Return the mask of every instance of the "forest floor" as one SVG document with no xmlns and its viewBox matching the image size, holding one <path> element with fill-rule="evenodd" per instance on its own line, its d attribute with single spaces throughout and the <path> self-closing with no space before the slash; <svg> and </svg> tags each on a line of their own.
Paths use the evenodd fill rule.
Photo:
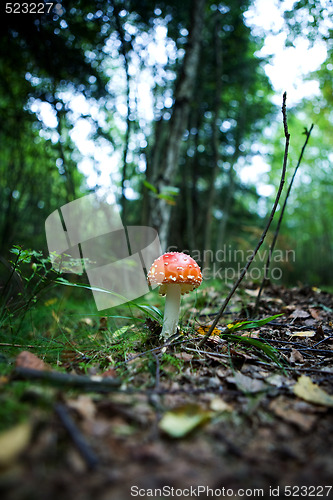
<svg viewBox="0 0 333 500">
<path fill-rule="evenodd" d="M 260 318 L 281 314 L 271 322 L 239 333 L 264 342 L 275 350 L 266 352 L 242 341 L 232 342 L 218 336 L 219 330 L 200 348 L 198 344 L 222 298 L 212 289 L 205 290 L 209 305 L 206 311 L 198 311 L 196 330 L 168 349 L 163 363 L 159 349 L 145 351 L 140 345 L 127 356 L 126 375 L 111 364 L 102 370 L 101 357 L 91 360 L 85 377 L 72 358 L 62 362 L 64 380 L 54 380 L 52 374 L 58 373 L 27 349 L 18 354 L 9 372 L 0 378 L 1 395 L 10 393 L 16 385 L 26 383 L 19 397 L 28 407 L 28 417 L 0 434 L 0 498 L 4 500 L 91 500 L 124 500 L 132 498 L 175 498 L 322 497 L 333 498 L 333 331 L 333 295 L 314 288 L 288 288 L 273 286 L 265 290 L 260 309 Z M 235 313 L 231 304 L 227 323 L 244 320 L 251 310 L 258 290 L 248 285 L 240 292 L 248 298 L 246 308 Z M 82 388 L 74 387 L 77 376 L 82 377 Z M 150 321 L 148 327 L 156 337 L 154 324 Z M 233 304 L 242 300 L 238 293 Z M 276 361 L 268 355 L 277 353 Z"/>
</svg>

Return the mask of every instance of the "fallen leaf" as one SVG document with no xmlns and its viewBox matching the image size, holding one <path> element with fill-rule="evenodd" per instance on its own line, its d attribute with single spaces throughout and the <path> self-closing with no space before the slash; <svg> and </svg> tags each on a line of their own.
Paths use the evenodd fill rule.
<svg viewBox="0 0 333 500">
<path fill-rule="evenodd" d="M 316 421 L 318 417 L 315 415 L 311 415 L 298 411 L 295 407 L 294 403 L 289 400 L 283 396 L 279 396 L 279 397 L 271 401 L 269 405 L 269 409 L 274 412 L 274 414 L 282 419 L 295 425 L 305 431 L 310 431 Z"/>
<path fill-rule="evenodd" d="M 306 318 L 310 316 L 310 315 L 311 314 L 306 311 L 300 309 L 296 309 L 290 316 L 290 318 L 298 319 L 299 318 Z"/>
<path fill-rule="evenodd" d="M 260 337 L 260 331 L 258 330 L 254 331 L 252 331 L 241 333 L 240 336 L 250 338 L 259 339 Z"/>
<path fill-rule="evenodd" d="M 30 422 L 24 422 L 13 427 L 8 430 L 1 433 L 0 436 L 0 467 L 7 467 L 17 459 L 19 455 L 28 445 L 31 438 L 32 430 L 32 426 Z"/>
<path fill-rule="evenodd" d="M 287 378 L 281 375 L 278 374 L 274 374 L 269 376 L 265 379 L 267 383 L 268 383 L 278 388 L 284 387 L 283 386 L 288 384 L 288 382 L 289 382 Z"/>
<path fill-rule="evenodd" d="M 281 304 L 282 306 L 283 302 L 282 299 L 273 297 L 267 297 L 266 299 L 265 297 L 265 302 L 268 303 L 272 303 L 280 305 Z"/>
<path fill-rule="evenodd" d="M 307 318 L 309 319 L 305 319 L 303 324 L 305 328 L 306 327 L 310 328 L 312 329 L 316 327 L 317 321 L 312 318 Z"/>
<path fill-rule="evenodd" d="M 314 340 L 317 341 L 323 340 L 325 337 L 325 336 L 322 324 L 319 324 L 316 329 L 316 333 L 314 337 Z"/>
<path fill-rule="evenodd" d="M 173 355 L 177 358 L 187 362 L 191 361 L 193 359 L 193 355 L 190 354 L 185 352 L 180 352 L 182 353 L 176 353 Z"/>
<path fill-rule="evenodd" d="M 318 320 L 320 320 L 320 311 L 317 311 L 319 310 L 313 308 L 309 308 L 309 311 L 313 319 Z"/>
<path fill-rule="evenodd" d="M 206 358 L 213 360 L 219 363 L 221 363 L 225 362 L 225 358 L 229 358 L 229 354 L 226 354 L 223 349 L 222 353 L 215 353 L 217 354 L 211 353 L 206 353 Z"/>
<path fill-rule="evenodd" d="M 27 351 L 23 351 L 17 356 L 16 361 L 16 366 L 21 368 L 25 368 L 39 370 L 45 370 L 49 369 L 49 366 L 42 360 L 32 353 Z"/>
<path fill-rule="evenodd" d="M 82 418 L 90 420 L 93 419 L 96 413 L 96 407 L 91 398 L 91 397 L 85 395 L 81 395 L 74 399 L 70 399 L 66 401 L 67 405 L 71 408 L 76 410 Z"/>
<path fill-rule="evenodd" d="M 79 320 L 79 324 L 81 325 L 85 325 L 90 327 L 94 326 L 94 322 L 92 318 L 88 317 L 84 317 Z"/>
<path fill-rule="evenodd" d="M 307 331 L 300 331 L 289 334 L 292 337 L 314 337 L 316 333 L 315 331 L 311 330 Z"/>
<path fill-rule="evenodd" d="M 217 396 L 210 401 L 210 409 L 215 412 L 229 412 L 233 411 L 233 407 L 229 404 L 224 401 L 221 397 Z"/>
<path fill-rule="evenodd" d="M 245 289 L 245 294 L 246 292 L 249 296 L 253 297 L 257 297 L 259 293 L 259 288 L 258 288 L 254 290 L 250 289 Z"/>
<path fill-rule="evenodd" d="M 200 425 L 208 421 L 211 416 L 211 412 L 204 410 L 201 406 L 193 404 L 187 404 L 166 412 L 161 419 L 159 423 L 159 428 L 165 432 L 165 433 L 174 438 L 181 438 L 185 436 Z"/>
<path fill-rule="evenodd" d="M 333 396 L 329 394 L 322 389 L 316 384 L 312 382 L 311 378 L 303 375 L 298 378 L 297 382 L 293 388 L 294 394 L 302 399 L 311 403 L 331 407 L 333 407 Z"/>
<path fill-rule="evenodd" d="M 116 369 L 110 368 L 109 369 L 105 371 L 100 375 L 104 378 L 115 378 L 117 375 Z"/>
<path fill-rule="evenodd" d="M 225 378 L 230 383 L 236 384 L 239 390 L 245 393 L 255 393 L 263 391 L 267 389 L 267 385 L 263 381 L 249 377 L 245 375 L 240 372 L 236 372 L 233 376 Z"/>
<path fill-rule="evenodd" d="M 304 361 L 304 359 L 301 353 L 296 349 L 292 349 L 291 352 L 289 359 L 289 362 L 292 363 L 303 363 Z"/>
</svg>

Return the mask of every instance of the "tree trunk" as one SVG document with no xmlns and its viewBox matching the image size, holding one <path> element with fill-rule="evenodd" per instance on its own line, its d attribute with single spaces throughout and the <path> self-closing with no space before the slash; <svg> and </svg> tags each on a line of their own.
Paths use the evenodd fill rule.
<svg viewBox="0 0 333 500">
<path fill-rule="evenodd" d="M 127 109 L 126 120 L 126 131 L 123 151 L 122 160 L 123 165 L 122 169 L 121 190 L 121 198 L 120 203 L 122 211 L 122 221 L 125 226 L 127 222 L 127 200 L 125 194 L 126 186 L 126 182 L 128 179 L 128 162 L 127 160 L 129 148 L 129 143 L 131 131 L 130 108 L 130 86 L 129 61 L 128 51 L 127 47 L 128 43 L 126 45 L 124 29 L 120 20 L 119 11 L 122 9 L 113 2 L 112 1 L 116 23 L 117 31 L 121 45 L 120 52 L 123 57 L 124 67 L 126 78 L 126 105 Z"/>
<path fill-rule="evenodd" d="M 222 47 L 220 35 L 220 12 L 216 10 L 216 17 L 214 27 L 214 34 L 215 78 L 215 85 L 214 108 L 212 126 L 213 165 L 213 169 L 211 179 L 211 183 L 207 200 L 206 219 L 205 229 L 204 250 L 208 250 L 212 249 L 212 233 L 213 209 L 216 193 L 216 188 L 215 184 L 218 174 L 220 161 L 219 140 L 220 135 L 219 116 L 221 104 L 222 82 L 222 67 L 223 63 L 222 56 Z M 205 269 L 209 264 L 205 259 L 203 266 Z M 204 256 L 208 256 L 208 252 L 204 252 Z"/>
<path fill-rule="evenodd" d="M 62 161 L 62 165 L 64 172 L 62 175 L 66 178 L 66 189 L 67 203 L 68 203 L 76 199 L 76 192 L 74 178 L 72 168 L 70 164 L 66 159 L 62 141 L 63 131 L 63 120 L 65 120 L 65 115 L 63 110 L 57 110 L 54 105 L 54 110 L 55 110 L 58 122 L 57 127 L 57 131 L 59 136 L 59 140 L 57 144 L 58 147 L 59 157 Z"/>
<path fill-rule="evenodd" d="M 239 148 L 241 144 L 241 141 L 245 133 L 245 126 L 247 114 L 244 97 L 246 95 L 247 89 L 244 85 L 243 92 L 243 99 L 240 104 L 239 115 L 237 121 L 237 126 L 235 138 L 235 149 L 230 165 L 228 187 L 225 199 L 223 205 L 223 214 L 218 228 L 216 246 L 216 251 L 222 248 L 225 243 L 226 237 L 226 230 L 232 207 L 236 186 L 236 173 L 234 168 L 240 156 L 240 152 Z"/>
<path fill-rule="evenodd" d="M 222 245 L 225 244 L 226 229 L 230 214 L 235 190 L 235 176 L 234 165 L 237 161 L 236 156 L 234 161 L 230 164 L 229 175 L 228 187 L 225 199 L 223 205 L 223 213 L 222 218 L 220 222 L 217 234 L 216 251 L 222 248 Z"/>
<path fill-rule="evenodd" d="M 159 194 L 163 194 L 165 187 L 174 185 L 179 167 L 178 161 L 182 138 L 187 126 L 193 92 L 197 74 L 204 15 L 205 0 L 194 0 L 192 7 L 192 19 L 189 34 L 189 39 L 178 83 L 176 87 L 174 103 L 172 114 L 169 124 L 168 136 L 163 146 L 163 155 L 160 156 L 160 164 L 152 166 L 152 172 L 157 173 L 157 177 L 153 179 L 153 184 L 157 189 Z M 164 251 L 167 247 L 171 212 L 172 206 L 169 201 L 161 197 L 151 197 L 150 221 L 152 226 L 158 230 L 162 248 Z"/>
</svg>

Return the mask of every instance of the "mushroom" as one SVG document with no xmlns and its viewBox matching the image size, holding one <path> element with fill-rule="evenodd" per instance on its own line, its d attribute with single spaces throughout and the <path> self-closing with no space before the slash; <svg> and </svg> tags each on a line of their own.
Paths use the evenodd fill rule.
<svg viewBox="0 0 333 500">
<path fill-rule="evenodd" d="M 159 294 L 166 297 L 163 325 L 161 334 L 161 338 L 165 340 L 176 333 L 180 311 L 180 296 L 187 293 L 200 286 L 202 279 L 202 275 L 199 267 L 195 260 L 187 254 L 178 252 L 170 252 L 164 254 L 155 260 L 152 265 L 148 274 L 148 285 L 160 285 Z"/>
</svg>

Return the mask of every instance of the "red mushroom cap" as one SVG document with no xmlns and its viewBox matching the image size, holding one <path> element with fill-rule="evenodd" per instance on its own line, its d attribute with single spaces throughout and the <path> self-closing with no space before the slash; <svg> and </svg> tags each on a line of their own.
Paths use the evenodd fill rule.
<svg viewBox="0 0 333 500">
<path fill-rule="evenodd" d="M 166 285 L 173 284 L 181 284 L 181 294 L 187 293 L 200 286 L 202 279 L 200 268 L 193 258 L 191 258 L 188 254 L 177 252 L 168 252 L 156 259 L 153 263 L 148 274 L 148 285 L 161 285 L 159 291 L 160 295 L 166 295 Z"/>
</svg>

